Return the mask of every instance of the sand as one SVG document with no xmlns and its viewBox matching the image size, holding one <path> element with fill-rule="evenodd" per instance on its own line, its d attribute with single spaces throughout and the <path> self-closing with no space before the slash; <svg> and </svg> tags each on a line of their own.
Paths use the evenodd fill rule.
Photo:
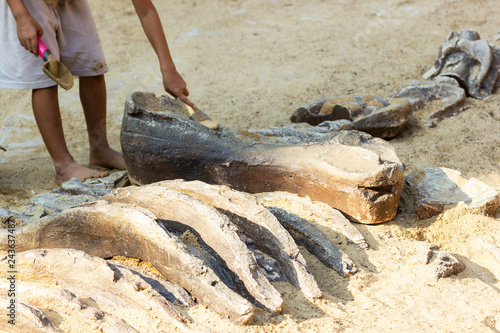
<svg viewBox="0 0 500 333">
<path fill-rule="evenodd" d="M 440 44 L 451 31 L 469 28 L 477 30 L 484 39 L 491 40 L 499 31 L 500 6 L 497 1 L 420 0 L 284 1 L 280 0 L 156 2 L 177 68 L 187 82 L 193 102 L 221 125 L 234 129 L 266 128 L 290 124 L 289 117 L 299 106 L 318 100 L 346 94 L 369 94 L 386 96 L 420 78 L 433 64 Z M 341 278 L 303 250 L 306 259 L 324 294 L 322 300 L 308 300 L 285 283 L 275 284 L 285 298 L 285 313 L 273 316 L 259 310 L 253 326 L 236 326 L 204 307 L 196 306 L 187 312 L 197 328 L 227 332 L 500 332 L 500 263 L 483 247 L 481 239 L 500 246 L 500 213 L 493 218 L 470 214 L 460 208 L 448 207 L 440 216 L 416 222 L 413 215 L 401 213 L 391 222 L 375 226 L 357 225 L 372 246 L 367 251 L 357 248 L 325 226 L 322 230 L 350 255 L 361 271 L 349 278 Z M 404 132 L 390 141 L 407 167 L 406 175 L 430 167 L 445 167 L 461 171 L 465 178 L 475 177 L 500 191 L 500 95 L 496 89 L 493 94 L 482 100 L 468 99 L 468 109 L 430 128 L 425 126 L 429 108 L 416 112 Z M 114 148 L 119 149 L 119 131 L 126 96 L 135 91 L 150 91 L 159 95 L 165 94 L 155 55 L 143 33 L 130 2 L 90 0 L 110 70 L 107 75 L 109 139 Z M 0 152 L 0 207 L 17 210 L 33 196 L 56 188 L 53 167 L 39 134 L 31 111 L 29 91 L 0 90 L 2 114 L 0 121 L 0 143 L 8 152 Z M 78 97 L 78 79 L 73 89 L 60 92 L 60 101 L 68 146 L 79 164 L 88 165 L 88 144 L 85 124 Z M 421 262 L 419 252 L 422 241 L 432 242 L 457 256 L 467 267 L 461 274 L 435 281 L 428 267 Z M 143 318 L 145 332 L 170 331 L 164 324 L 152 329 Z"/>
</svg>

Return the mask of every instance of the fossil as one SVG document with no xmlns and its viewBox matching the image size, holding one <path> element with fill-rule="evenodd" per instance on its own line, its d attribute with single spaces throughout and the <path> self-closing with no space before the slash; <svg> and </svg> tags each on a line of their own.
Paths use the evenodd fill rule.
<svg viewBox="0 0 500 333">
<path fill-rule="evenodd" d="M 88 196 L 98 199 L 69 208 L 57 207 L 43 194 L 43 200 L 31 200 L 34 205 L 46 204 L 53 213 L 40 218 L 2 213 L 6 221 L 16 221 L 16 237 L 17 265 L 22 267 L 22 274 L 19 279 L 22 290 L 23 316 L 33 325 L 43 325 L 49 330 L 52 321 L 40 309 L 51 309 L 53 315 L 67 318 L 94 317 L 98 326 L 105 330 L 120 332 L 133 332 L 133 325 L 110 313 L 107 307 L 127 308 L 138 302 L 152 308 L 154 315 L 183 330 L 189 331 L 190 320 L 176 310 L 160 291 L 174 288 L 151 278 L 147 278 L 125 266 L 102 259 L 121 256 L 141 259 L 151 264 L 165 279 L 189 293 L 175 298 L 186 304 L 195 302 L 206 306 L 240 324 L 251 324 L 256 307 L 264 308 L 271 312 L 280 312 L 283 307 L 282 295 L 268 282 L 268 277 L 281 276 L 309 298 L 319 298 L 322 294 L 297 245 L 303 245 L 324 264 L 344 277 L 357 272 L 356 264 L 310 222 L 297 218 L 292 212 L 284 214 L 287 205 L 279 204 L 273 197 L 287 198 L 302 205 L 314 215 L 330 221 L 352 242 L 366 248 L 366 242 L 345 217 L 327 205 L 284 193 L 273 193 L 254 195 L 237 191 L 225 185 L 212 185 L 197 181 L 171 180 L 140 186 L 129 186 L 111 190 L 108 183 L 115 184 L 124 176 L 116 176 L 109 181 L 102 179 L 95 184 L 88 185 L 72 180 L 53 193 L 56 203 L 63 193 L 70 193 L 84 203 Z M 0 229 L 0 250 L 8 250 L 8 229 Z M 282 208 L 280 213 L 261 204 L 270 202 Z M 186 233 L 193 235 L 196 241 L 183 241 Z M 99 304 L 97 308 L 85 300 L 90 299 Z M 269 259 L 262 258 L 259 251 L 267 255 Z M 140 300 L 145 297 L 152 298 L 147 302 Z M 7 265 L 7 256 L 0 263 Z M 66 310 L 63 304 L 71 304 Z M 177 289 L 176 295 L 183 294 Z M 99 278 L 91 278 L 95 273 Z"/>
<path fill-rule="evenodd" d="M 385 141 L 358 131 L 345 131 L 327 136 L 318 141 L 305 143 L 289 143 L 276 137 L 270 138 L 256 134 L 244 135 L 219 126 L 217 130 L 212 130 L 190 120 L 182 105 L 165 96 L 157 97 L 149 93 L 136 92 L 127 97 L 121 133 L 121 144 L 130 178 L 135 184 L 146 184 L 171 179 L 199 180 L 207 183 L 226 185 L 241 191 L 253 193 L 283 191 L 309 197 L 314 200 L 323 202 L 341 211 L 354 221 L 370 224 L 386 222 L 395 217 L 403 183 L 403 166 L 392 147 Z"/>
<path fill-rule="evenodd" d="M 437 58 L 434 64 L 423 76 L 424 81 L 413 81 L 409 85 L 386 97 L 369 95 L 347 95 L 324 99 L 299 107 L 290 118 L 292 122 L 299 123 L 304 122 L 314 126 L 320 125 L 324 122 L 335 122 L 337 126 L 330 126 L 332 132 L 342 130 L 360 130 L 382 138 L 389 139 L 400 133 L 404 128 L 414 112 L 430 104 L 429 102 L 443 100 L 435 106 L 430 106 L 431 110 L 427 126 L 434 126 L 443 119 L 457 114 L 466 109 L 466 96 L 483 99 L 492 92 L 498 77 L 500 66 L 500 48 L 491 45 L 474 30 L 465 29 L 458 32 L 452 31 L 439 48 Z"/>
</svg>

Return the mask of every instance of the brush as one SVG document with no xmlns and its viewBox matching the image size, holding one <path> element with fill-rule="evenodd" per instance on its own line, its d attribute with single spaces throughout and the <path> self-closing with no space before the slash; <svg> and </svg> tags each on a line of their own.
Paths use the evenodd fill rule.
<svg viewBox="0 0 500 333">
<path fill-rule="evenodd" d="M 190 106 L 186 104 L 185 105 L 189 115 L 189 118 L 194 121 L 200 123 L 200 124 L 209 128 L 215 130 L 219 127 L 218 126 L 217 122 L 202 112 L 202 111 L 195 107 L 194 109 Z"/>
</svg>

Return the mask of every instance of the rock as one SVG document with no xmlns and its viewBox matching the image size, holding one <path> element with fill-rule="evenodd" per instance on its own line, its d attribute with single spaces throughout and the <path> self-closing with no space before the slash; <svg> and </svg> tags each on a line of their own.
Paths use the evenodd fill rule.
<svg viewBox="0 0 500 333">
<path fill-rule="evenodd" d="M 439 247 L 435 244 L 431 244 L 425 243 L 422 249 L 423 264 L 430 265 L 431 270 L 433 277 L 437 282 L 441 278 L 445 278 L 452 275 L 457 274 L 464 270 L 466 266 L 450 253 L 443 251 L 439 251 Z"/>
<path fill-rule="evenodd" d="M 456 205 L 463 204 L 470 213 L 488 216 L 495 216 L 498 210 L 499 196 L 499 192 L 475 178 L 468 179 L 464 179 L 459 171 L 446 168 L 426 168 L 423 173 L 418 173 L 408 176 L 407 181 L 418 189 L 420 200 L 417 207 L 417 216 L 421 219 L 428 218 L 437 214 L 443 211 L 445 205 Z"/>
</svg>

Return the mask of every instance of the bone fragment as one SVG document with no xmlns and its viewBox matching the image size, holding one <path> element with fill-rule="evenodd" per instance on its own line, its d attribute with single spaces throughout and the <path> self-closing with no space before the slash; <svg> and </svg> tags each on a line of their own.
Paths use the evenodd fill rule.
<svg viewBox="0 0 500 333">
<path fill-rule="evenodd" d="M 138 184 L 146 184 L 168 179 L 200 180 L 208 183 L 227 185 L 238 190 L 249 192 L 287 191 L 327 203 L 348 215 L 350 219 L 370 224 L 388 221 L 395 217 L 404 179 L 402 165 L 392 147 L 386 142 L 361 132 L 343 131 L 322 142 L 299 145 L 291 145 L 255 140 L 219 126 L 215 131 L 189 120 L 182 107 L 165 97 L 157 98 L 152 94 L 136 92 L 127 98 L 121 134 L 121 144 L 131 180 Z"/>
<path fill-rule="evenodd" d="M 393 97 L 407 98 L 411 101 L 415 110 L 421 109 L 429 105 L 428 102 L 442 100 L 444 105 L 431 110 L 430 112 L 428 126 L 435 126 L 439 121 L 457 114 L 466 109 L 466 96 L 465 91 L 454 82 L 454 84 L 446 82 L 444 83 L 440 77 L 440 80 L 430 81 L 413 81 L 406 87 L 399 90 Z"/>
<path fill-rule="evenodd" d="M 215 311 L 229 317 L 237 323 L 248 323 L 252 321 L 254 308 L 249 302 L 231 290 L 218 278 L 214 272 L 199 259 L 189 254 L 184 244 L 173 237 L 156 221 L 156 217 L 150 212 L 137 206 L 96 201 L 92 203 L 66 210 L 55 216 L 43 218 L 36 222 L 17 229 L 16 248 L 17 252 L 40 248 L 73 248 L 103 258 L 109 258 L 115 256 L 125 256 L 139 258 L 150 263 L 167 279 L 185 288 L 202 304 L 208 305 Z M 0 250 L 8 250 L 7 230 L 0 229 L 1 242 Z"/>
<path fill-rule="evenodd" d="M 286 230 L 281 226 L 279 222 L 266 208 L 259 204 L 255 198 L 248 194 L 236 191 L 226 186 L 218 185 L 212 185 L 197 181 L 186 182 L 181 180 L 156 182 L 151 185 L 176 190 L 196 198 L 231 215 L 228 216 L 233 216 L 232 220 L 244 234 L 253 239 L 258 248 L 269 255 L 277 259 L 289 282 L 309 297 L 321 297 L 321 292 L 295 242 Z"/>
<path fill-rule="evenodd" d="M 149 210 L 161 220 L 173 220 L 194 229 L 211 249 L 224 260 L 229 268 L 239 276 L 248 291 L 256 300 L 269 309 L 275 312 L 281 312 L 283 304 L 283 300 L 278 292 L 269 282 L 258 268 L 255 258 L 238 236 L 238 230 L 231 220 L 212 207 L 199 200 L 177 191 L 166 189 L 159 186 L 144 186 L 140 187 L 128 187 L 115 190 L 102 199 L 107 201 L 133 203 Z"/>
<path fill-rule="evenodd" d="M 337 247 L 323 234 L 312 224 L 308 221 L 286 211 L 286 210 L 274 207 L 268 208 L 287 229 L 298 244 L 304 246 L 307 250 L 313 254 L 326 266 L 333 269 L 343 277 L 347 277 L 356 273 L 357 269 L 351 259 Z"/>
<path fill-rule="evenodd" d="M 306 220 L 308 219 L 304 212 L 320 220 L 323 225 L 334 228 L 348 238 L 350 241 L 364 249 L 368 249 L 369 245 L 364 237 L 359 230 L 354 227 L 351 222 L 347 219 L 337 210 L 321 202 L 314 201 L 307 198 L 300 197 L 294 194 L 285 192 L 267 192 L 254 194 L 257 200 L 266 207 L 275 207 L 283 209 L 291 213 L 301 217 Z"/>
<path fill-rule="evenodd" d="M 464 29 L 458 33 L 454 32 L 450 33 L 445 42 L 440 46 L 437 59 L 433 67 L 422 76 L 427 80 L 445 76 L 455 79 L 460 85 L 466 89 L 468 94 L 476 98 L 483 98 L 491 93 L 498 75 L 500 61 L 498 50 L 494 49 L 486 40 L 480 38 L 479 34 L 472 30 Z"/>
<path fill-rule="evenodd" d="M 305 122 L 315 126 L 325 121 L 331 121 L 341 119 L 350 120 L 339 128 L 343 130 L 359 130 L 381 138 L 392 138 L 403 130 L 410 118 L 413 111 L 412 105 L 409 100 L 400 98 L 392 98 L 368 95 L 345 95 L 323 100 L 303 106 L 297 109 L 291 117 L 290 120 L 295 123 Z"/>
</svg>

